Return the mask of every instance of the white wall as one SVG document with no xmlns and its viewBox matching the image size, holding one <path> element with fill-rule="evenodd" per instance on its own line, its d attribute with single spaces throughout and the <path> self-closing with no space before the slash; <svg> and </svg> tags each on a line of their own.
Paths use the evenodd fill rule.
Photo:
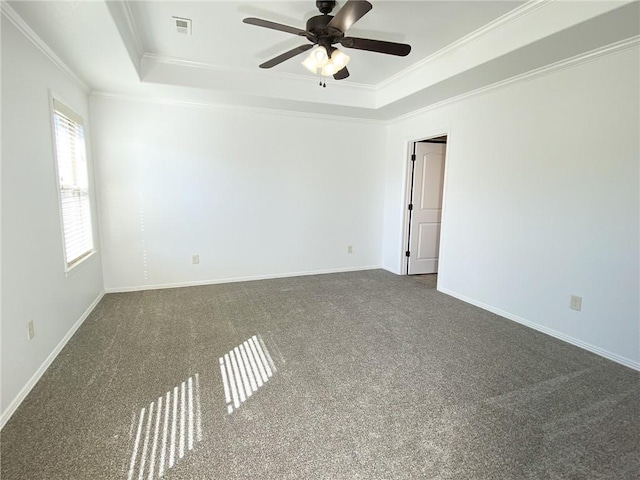
<svg viewBox="0 0 640 480">
<path fill-rule="evenodd" d="M 43 366 L 84 313 L 103 292 L 100 254 L 94 255 L 76 268 L 70 276 L 65 277 L 61 231 L 53 152 L 49 90 L 50 88 L 88 121 L 88 98 L 75 84 L 2 15 L 2 249 L 1 388 L 2 421 L 6 420 L 15 406 L 33 384 L 32 377 L 42 372 Z M 29 342 L 26 329 L 28 320 L 34 320 L 35 337 Z M 85 126 L 89 150 L 91 146 L 88 122 Z M 98 238 L 97 228 L 94 235 Z"/>
<path fill-rule="evenodd" d="M 144 103 L 92 95 L 91 103 L 103 246 L 105 288 L 119 290 L 346 269 L 380 266 L 381 250 L 385 136 L 384 125 L 242 109 Z M 191 265 L 192 254 L 200 254 L 200 265 Z M 347 245 L 353 245 L 354 254 L 347 254 Z"/>
<path fill-rule="evenodd" d="M 640 367 L 639 232 L 639 54 L 637 46 L 559 71 L 468 98 L 393 124 L 389 131 L 385 205 L 383 266 L 399 273 L 403 248 L 404 189 L 407 141 L 450 130 L 446 178 L 439 289 L 587 347 L 634 367 Z M 574 312 L 568 307 L 571 294 L 583 296 L 582 312 Z"/>
</svg>

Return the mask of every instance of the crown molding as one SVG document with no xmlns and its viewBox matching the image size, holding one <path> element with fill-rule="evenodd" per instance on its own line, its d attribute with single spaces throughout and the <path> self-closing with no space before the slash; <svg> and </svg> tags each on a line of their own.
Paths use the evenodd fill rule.
<svg viewBox="0 0 640 480">
<path fill-rule="evenodd" d="M 561 70 L 574 67 L 587 62 L 631 48 L 640 46 L 640 34 L 633 37 L 574 56 L 524 73 L 456 96 L 390 119 L 384 123 L 391 124 L 418 116 L 425 113 L 465 99 L 504 87 L 523 82 L 554 73 Z"/>
<path fill-rule="evenodd" d="M 91 97 L 99 97 L 123 101 L 202 108 L 221 108 L 235 111 L 239 110 L 260 113 L 337 121 L 351 122 L 378 125 L 389 125 L 415 117 L 425 113 L 474 96 L 479 95 L 501 88 L 527 81 L 565 69 L 574 67 L 587 62 L 631 48 L 640 46 L 640 35 L 547 65 L 481 88 L 476 89 L 462 94 L 389 119 L 379 119 L 305 112 L 285 109 L 277 109 L 264 107 L 242 106 L 235 104 L 207 101 L 192 101 L 172 99 L 167 97 L 142 97 L 133 95 L 96 91 L 91 93 Z"/>
<path fill-rule="evenodd" d="M 148 53 L 144 53 L 141 59 L 153 62 L 172 66 L 206 70 L 230 74 L 239 74 L 256 76 L 257 75 L 263 76 L 264 78 L 286 80 L 299 82 L 303 81 L 308 82 L 309 76 L 280 72 L 267 72 L 263 70 L 254 71 L 256 70 L 241 69 L 226 67 L 205 62 L 196 61 Z M 360 90 L 367 90 L 374 92 L 377 87 L 370 84 L 364 84 L 346 81 L 348 82 L 334 83 L 341 88 L 354 88 Z"/>
<path fill-rule="evenodd" d="M 89 84 L 80 77 L 35 33 L 15 10 L 3 0 L 0 4 L 2 14 L 29 40 L 57 67 L 71 79 L 85 94 L 89 94 L 91 90 Z"/>
<path fill-rule="evenodd" d="M 206 108 L 225 109 L 233 111 L 243 111 L 255 113 L 265 113 L 290 117 L 295 117 L 346 122 L 349 123 L 358 123 L 378 125 L 385 125 L 387 122 L 383 120 L 361 117 L 307 112 L 295 110 L 253 106 L 247 105 L 239 105 L 235 103 L 229 103 L 209 101 L 194 101 L 175 99 L 167 97 L 154 96 L 144 97 L 133 95 L 100 91 L 92 91 L 90 96 L 115 100 L 160 105 L 177 106 L 201 108 Z"/>
<path fill-rule="evenodd" d="M 373 87 L 378 91 L 392 84 L 402 78 L 424 67 L 437 59 L 464 47 L 501 28 L 553 2 L 555 0 L 531 0 L 521 5 L 452 43 L 432 54 L 380 82 Z"/>
<path fill-rule="evenodd" d="M 126 20 L 128 28 L 131 34 L 134 44 L 135 49 L 139 59 L 143 59 L 142 58 L 144 54 L 144 49 L 136 22 L 130 6 L 129 2 L 126 1 L 121 3 L 123 7 L 123 14 Z"/>
</svg>

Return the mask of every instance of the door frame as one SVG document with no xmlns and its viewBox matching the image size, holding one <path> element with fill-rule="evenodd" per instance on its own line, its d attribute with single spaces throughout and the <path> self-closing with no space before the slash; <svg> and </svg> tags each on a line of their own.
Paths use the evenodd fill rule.
<svg viewBox="0 0 640 480">
<path fill-rule="evenodd" d="M 408 275 L 408 267 L 409 259 L 406 255 L 406 249 L 409 242 L 409 219 L 410 215 L 408 206 L 411 201 L 412 183 L 412 172 L 411 157 L 413 150 L 413 144 L 424 140 L 428 140 L 443 136 L 447 136 L 444 165 L 443 194 L 440 237 L 439 242 L 438 272 L 446 268 L 446 255 L 443 262 L 443 253 L 446 249 L 446 213 L 448 177 L 450 162 L 451 140 L 452 138 L 451 129 L 443 127 L 431 131 L 417 138 L 406 138 L 404 144 L 405 167 L 404 184 L 404 190 L 402 210 L 402 224 L 403 224 L 401 256 L 401 275 Z M 440 281 L 440 277 L 438 277 L 438 285 Z"/>
</svg>

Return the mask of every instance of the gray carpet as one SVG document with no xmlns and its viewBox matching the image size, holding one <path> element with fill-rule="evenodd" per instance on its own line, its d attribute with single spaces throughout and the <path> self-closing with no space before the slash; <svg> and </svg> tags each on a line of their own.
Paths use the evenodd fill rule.
<svg viewBox="0 0 640 480">
<path fill-rule="evenodd" d="M 435 291 L 435 276 L 400 277 L 381 270 L 197 287 L 106 295 L 3 429 L 1 441 L 2 479 L 100 479 L 123 478 L 214 479 L 557 479 L 636 479 L 640 468 L 640 382 L 636 372 Z"/>
</svg>

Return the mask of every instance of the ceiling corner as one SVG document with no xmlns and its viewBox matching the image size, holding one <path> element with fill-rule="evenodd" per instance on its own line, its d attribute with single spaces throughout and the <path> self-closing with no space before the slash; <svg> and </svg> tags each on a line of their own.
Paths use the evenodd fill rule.
<svg viewBox="0 0 640 480">
<path fill-rule="evenodd" d="M 126 49 L 139 77 L 142 78 L 141 63 L 145 52 L 139 31 L 136 25 L 135 19 L 130 8 L 129 2 L 125 1 L 105 1 L 106 5 L 119 33 L 123 43 Z"/>
</svg>

